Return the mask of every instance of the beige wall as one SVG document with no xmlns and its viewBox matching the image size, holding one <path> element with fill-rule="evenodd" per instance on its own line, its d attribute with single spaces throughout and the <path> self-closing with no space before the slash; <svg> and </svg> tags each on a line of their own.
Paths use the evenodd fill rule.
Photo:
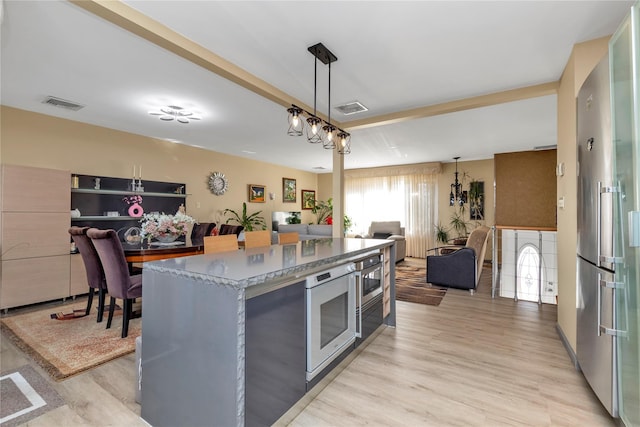
<svg viewBox="0 0 640 427">
<path fill-rule="evenodd" d="M 576 196 L 577 190 L 576 167 L 576 126 L 577 122 L 576 111 L 576 97 L 581 86 L 588 75 L 607 52 L 609 36 L 575 45 L 561 79 L 558 94 L 558 139 L 557 162 L 566 164 L 564 176 L 557 178 L 557 198 L 564 198 L 564 209 L 557 208 L 558 233 L 557 237 L 558 253 L 558 324 L 574 351 L 576 347 L 576 260 L 577 238 L 577 213 Z"/>
<path fill-rule="evenodd" d="M 333 176 L 332 173 L 327 173 L 323 174 L 319 174 L 317 181 L 317 188 L 316 199 L 325 201 L 332 197 L 333 192 L 332 187 L 332 180 Z"/>
<path fill-rule="evenodd" d="M 301 211 L 300 189 L 317 189 L 317 175 L 312 173 L 150 138 L 3 106 L 1 110 L 0 150 L 2 163 L 68 170 L 74 173 L 127 178 L 133 174 L 133 165 L 142 165 L 143 180 L 182 182 L 187 185 L 187 213 L 202 222 L 214 221 L 218 211 L 230 208 L 239 211 L 247 200 L 249 184 L 266 185 L 266 193 L 275 192 L 276 198 L 262 203 L 247 203 L 248 213 L 260 210 L 270 226 L 271 211 Z M 229 189 L 223 196 L 215 196 L 208 190 L 207 181 L 209 173 L 218 171 L 225 174 L 229 181 Z M 282 177 L 297 179 L 297 203 L 282 203 Z M 302 211 L 302 222 L 311 222 L 315 217 L 308 211 Z M 170 127 L 176 123 L 166 123 Z"/>
</svg>

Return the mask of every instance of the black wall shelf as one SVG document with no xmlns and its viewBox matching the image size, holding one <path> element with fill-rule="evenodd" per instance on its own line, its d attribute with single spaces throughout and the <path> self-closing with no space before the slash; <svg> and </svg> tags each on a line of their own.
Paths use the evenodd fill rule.
<svg viewBox="0 0 640 427">
<path fill-rule="evenodd" d="M 145 191 L 130 191 L 132 179 L 87 175 L 72 174 L 71 183 L 77 182 L 79 188 L 71 188 L 71 210 L 78 209 L 81 214 L 80 218 L 71 218 L 72 225 L 102 228 L 113 228 L 119 231 L 131 227 L 139 227 L 141 217 L 131 217 L 128 212 L 130 205 L 125 199 L 131 196 L 142 196 L 141 206 L 145 213 L 155 212 L 159 213 L 174 214 L 179 210 L 180 206 L 186 203 L 186 185 L 182 183 L 151 181 L 142 180 L 141 184 Z M 118 216 L 112 216 L 107 214 L 118 212 Z"/>
</svg>

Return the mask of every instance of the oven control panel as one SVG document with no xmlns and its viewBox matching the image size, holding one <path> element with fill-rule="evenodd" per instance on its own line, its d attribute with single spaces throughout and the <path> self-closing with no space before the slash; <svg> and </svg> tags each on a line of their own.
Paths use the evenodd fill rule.
<svg viewBox="0 0 640 427">
<path fill-rule="evenodd" d="M 323 272 L 315 274 L 306 278 L 306 288 L 309 289 L 350 273 L 355 271 L 355 264 L 351 263 L 346 264 L 342 265 Z"/>
</svg>

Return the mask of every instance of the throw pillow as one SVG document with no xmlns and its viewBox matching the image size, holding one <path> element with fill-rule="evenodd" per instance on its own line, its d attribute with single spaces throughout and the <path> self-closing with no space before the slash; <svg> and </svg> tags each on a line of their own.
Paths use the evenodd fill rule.
<svg viewBox="0 0 640 427">
<path fill-rule="evenodd" d="M 373 234 L 373 238 L 376 239 L 387 239 L 390 235 L 391 237 L 391 233 L 386 233 L 376 232 Z"/>
</svg>

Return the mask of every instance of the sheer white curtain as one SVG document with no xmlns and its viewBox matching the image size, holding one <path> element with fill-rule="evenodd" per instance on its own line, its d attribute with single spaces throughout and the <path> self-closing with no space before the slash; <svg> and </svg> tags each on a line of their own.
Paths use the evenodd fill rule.
<svg viewBox="0 0 640 427">
<path fill-rule="evenodd" d="M 407 256 L 425 258 L 427 249 L 433 247 L 435 240 L 433 232 L 437 207 L 437 176 L 440 171 L 440 164 L 426 164 L 345 171 L 345 212 L 354 222 L 351 233 L 366 235 L 371 221 L 400 221 L 405 230 L 407 245 Z"/>
</svg>

